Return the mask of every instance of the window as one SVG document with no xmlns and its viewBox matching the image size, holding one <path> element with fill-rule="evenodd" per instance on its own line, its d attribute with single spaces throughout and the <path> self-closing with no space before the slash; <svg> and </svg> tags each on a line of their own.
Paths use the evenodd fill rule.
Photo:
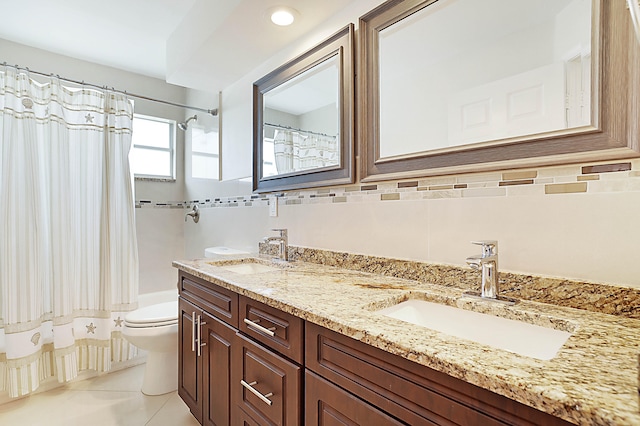
<svg viewBox="0 0 640 426">
<path fill-rule="evenodd" d="M 219 137 L 217 129 L 212 130 L 207 132 L 203 129 L 196 126 L 190 127 L 192 146 L 192 178 L 214 179 L 219 180 Z"/>
<path fill-rule="evenodd" d="M 134 114 L 132 139 L 133 147 L 130 154 L 130 163 L 135 177 L 158 178 L 170 180 L 175 180 L 175 121 L 142 115 Z"/>
<path fill-rule="evenodd" d="M 278 174 L 275 162 L 275 154 L 274 141 L 273 137 L 267 137 L 265 136 L 263 140 L 263 177 L 274 176 Z"/>
</svg>

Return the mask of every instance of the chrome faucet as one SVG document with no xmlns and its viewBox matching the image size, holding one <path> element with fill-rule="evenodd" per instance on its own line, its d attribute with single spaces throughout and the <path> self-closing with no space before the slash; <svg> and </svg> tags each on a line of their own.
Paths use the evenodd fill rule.
<svg viewBox="0 0 640 426">
<path fill-rule="evenodd" d="M 498 264 L 497 241 L 491 240 L 485 240 L 481 241 L 474 241 L 472 244 L 482 245 L 482 254 L 468 257 L 465 262 L 473 269 L 481 270 L 482 279 L 480 296 L 484 298 L 489 298 L 493 299 L 497 298 L 499 290 L 498 279 Z"/>
<path fill-rule="evenodd" d="M 264 238 L 263 242 L 269 244 L 272 242 L 279 242 L 279 248 L 278 257 L 284 261 L 288 261 L 288 233 L 287 229 L 272 229 L 272 231 L 279 232 L 279 236 L 273 236 Z"/>
<path fill-rule="evenodd" d="M 515 299 L 504 297 L 499 295 L 498 266 L 498 256 L 497 241 L 493 240 L 472 241 L 472 244 L 482 245 L 482 254 L 468 257 L 465 262 L 473 269 L 481 271 L 481 292 L 465 292 L 464 295 L 489 300 L 512 304 L 516 303 Z"/>
</svg>

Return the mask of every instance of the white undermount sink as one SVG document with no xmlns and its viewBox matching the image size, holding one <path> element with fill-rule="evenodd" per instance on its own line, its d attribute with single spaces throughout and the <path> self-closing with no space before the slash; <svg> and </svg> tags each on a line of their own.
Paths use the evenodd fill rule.
<svg viewBox="0 0 640 426">
<path fill-rule="evenodd" d="M 554 358 L 567 339 L 571 336 L 569 332 L 476 312 L 447 305 L 421 300 L 411 299 L 378 311 L 379 314 L 421 326 L 460 338 L 465 339 L 540 360 L 549 360 Z"/>
<path fill-rule="evenodd" d="M 291 267 L 289 262 L 283 261 L 276 259 L 267 260 L 265 259 L 248 257 L 248 258 L 233 259 L 227 260 L 219 260 L 207 261 L 208 264 L 224 270 L 244 275 L 265 273 L 277 271 L 282 271 Z"/>
<path fill-rule="evenodd" d="M 248 262 L 244 262 L 240 263 L 232 264 L 221 266 L 221 268 L 235 273 L 242 274 L 253 274 L 277 271 L 277 268 L 260 263 Z"/>
</svg>

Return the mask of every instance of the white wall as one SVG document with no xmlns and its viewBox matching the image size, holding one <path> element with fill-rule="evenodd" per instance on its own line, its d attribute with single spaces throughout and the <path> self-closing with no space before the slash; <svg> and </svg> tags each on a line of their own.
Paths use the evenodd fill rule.
<svg viewBox="0 0 640 426">
<path fill-rule="evenodd" d="M 436 192 L 431 199 L 388 201 L 373 201 L 338 203 L 305 203 L 298 205 L 280 205 L 278 218 L 269 217 L 267 207 L 259 203 L 250 207 L 219 207 L 203 209 L 200 224 L 188 223 L 185 229 L 186 257 L 200 257 L 206 246 L 222 245 L 255 251 L 259 240 L 277 227 L 289 228 L 290 243 L 294 245 L 459 265 L 463 265 L 466 257 L 479 251 L 469 243 L 477 239 L 498 239 L 500 247 L 500 266 L 502 270 L 640 287 L 640 272 L 637 266 L 637 255 L 640 251 L 640 228 L 635 217 L 640 209 L 639 161 L 634 161 L 634 171 L 625 175 L 604 175 L 590 186 L 588 193 L 548 195 L 544 193 L 544 182 L 575 182 L 580 166 L 561 168 L 539 168 L 536 175 L 541 185 L 506 188 L 497 186 L 502 173 L 488 173 L 489 184 L 472 175 L 442 178 L 442 182 L 463 181 L 478 186 L 441 199 Z M 328 21 L 312 35 L 283 51 L 222 92 L 223 177 L 227 180 L 212 188 L 212 194 L 231 193 L 237 189 L 236 195 L 248 194 L 247 187 L 233 179 L 251 175 L 252 83 L 287 61 L 308 49 L 380 3 L 372 0 L 359 2 Z"/>
<path fill-rule="evenodd" d="M 627 177 L 605 176 L 586 194 L 547 195 L 532 187 L 511 188 L 487 187 L 480 179 L 477 187 L 456 198 L 438 198 L 394 201 L 366 200 L 359 202 L 280 205 L 278 218 L 269 218 L 267 206 L 257 202 L 250 206 L 203 208 L 200 223 L 184 222 L 185 210 L 164 208 L 136 208 L 141 270 L 141 293 L 175 287 L 176 273 L 170 265 L 172 259 L 201 257 L 205 247 L 220 245 L 255 251 L 259 240 L 277 227 L 289 228 L 290 244 L 357 253 L 462 265 L 465 258 L 479 250 L 469 242 L 475 239 L 498 239 L 500 244 L 500 267 L 504 270 L 640 287 L 640 272 L 637 265 L 637 254 L 640 250 L 640 228 L 635 217 L 640 209 L 640 162 L 634 161 L 634 172 Z M 252 168 L 252 83 L 287 61 L 305 51 L 376 6 L 380 0 L 361 0 L 328 21 L 313 34 L 284 50 L 222 92 L 221 107 L 223 182 L 184 179 L 181 165 L 176 184 L 145 182 L 136 184 L 136 198 L 157 201 L 199 200 L 250 195 L 252 182 L 238 178 L 250 177 Z M 0 40 L 2 60 L 40 70 L 179 102 L 184 90 L 160 81 L 48 53 Z M 217 94 L 189 91 L 185 102 L 204 107 L 216 106 Z M 542 181 L 552 174 L 558 182 L 563 180 L 563 170 L 540 168 L 536 174 Z M 154 114 L 158 105 L 147 105 L 141 101 L 136 103 L 141 113 Z M 177 109 L 171 113 L 180 121 L 192 112 Z M 457 177 L 461 181 L 474 182 L 475 175 Z M 500 172 L 489 176 L 493 181 L 500 180 Z M 179 148 L 184 141 L 178 133 Z"/>
<path fill-rule="evenodd" d="M 67 78 L 110 87 L 149 97 L 181 103 L 185 102 L 186 91 L 183 87 L 174 86 L 160 80 L 56 54 L 0 39 L 1 61 L 49 74 L 53 73 Z M 171 260 L 184 257 L 183 211 L 171 209 L 136 209 L 136 226 L 139 249 L 140 271 L 140 293 L 144 293 L 175 288 L 176 283 L 175 272 L 171 266 Z M 135 200 L 146 200 L 162 202 L 184 200 L 183 166 L 184 162 L 183 133 L 177 131 L 177 178 L 175 182 L 163 182 L 135 181 Z M 135 99 L 135 113 L 182 121 L 185 113 L 183 109 L 143 100 Z M 42 82 L 42 77 L 32 76 Z"/>
</svg>

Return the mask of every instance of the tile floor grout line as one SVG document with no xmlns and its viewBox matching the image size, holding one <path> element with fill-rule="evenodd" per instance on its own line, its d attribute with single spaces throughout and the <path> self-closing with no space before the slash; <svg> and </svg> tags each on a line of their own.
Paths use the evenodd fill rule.
<svg viewBox="0 0 640 426">
<path fill-rule="evenodd" d="M 149 425 L 153 420 L 159 413 L 168 403 L 170 400 L 172 396 L 170 395 L 154 414 L 148 419 L 147 420 L 144 425 L 145 426 Z"/>
</svg>

